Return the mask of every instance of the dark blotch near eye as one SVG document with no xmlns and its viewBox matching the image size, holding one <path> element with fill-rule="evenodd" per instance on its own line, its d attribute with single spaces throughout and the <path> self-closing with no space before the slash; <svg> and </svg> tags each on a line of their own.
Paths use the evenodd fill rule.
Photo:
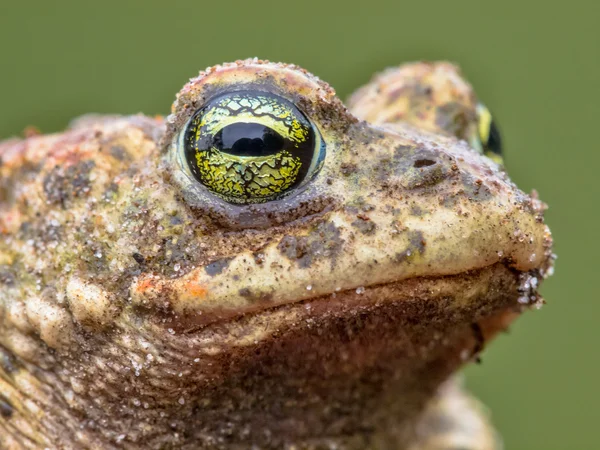
<svg viewBox="0 0 600 450">
<path fill-rule="evenodd" d="M 225 258 L 213 262 L 205 266 L 206 273 L 210 276 L 214 276 L 222 273 L 224 269 L 228 267 L 232 259 L 233 258 Z"/>
<path fill-rule="evenodd" d="M 435 163 L 436 165 L 436 161 L 428 159 L 419 159 L 414 162 L 414 167 L 416 168 L 420 168 L 434 165 Z"/>
<path fill-rule="evenodd" d="M 338 254 L 342 251 L 345 242 L 340 236 L 340 229 L 330 222 L 321 222 L 306 236 L 299 236 L 287 235 L 282 238 L 277 247 L 280 253 L 287 258 L 298 263 L 301 268 L 309 268 L 315 260 L 330 259 L 333 268 L 336 262 Z"/>
</svg>

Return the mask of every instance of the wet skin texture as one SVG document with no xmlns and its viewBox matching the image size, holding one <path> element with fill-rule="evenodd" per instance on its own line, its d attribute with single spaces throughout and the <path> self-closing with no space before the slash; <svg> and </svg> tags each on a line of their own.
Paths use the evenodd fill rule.
<svg viewBox="0 0 600 450">
<path fill-rule="evenodd" d="M 499 165 L 474 149 L 477 135 L 477 99 L 454 65 L 443 63 L 415 63 L 387 71 L 359 90 L 345 107 L 326 84 L 296 66 L 249 60 L 209 68 L 182 88 L 167 118 L 84 116 L 63 133 L 0 142 L 0 447 L 4 449 L 80 448 L 341 449 L 498 449 L 498 440 L 479 404 L 448 378 L 462 365 L 475 357 L 485 344 L 524 310 L 542 304 L 536 289 L 551 267 L 551 237 L 542 217 L 544 204 L 518 190 Z M 257 92 L 285 99 L 307 117 L 324 146 L 324 158 L 304 180 L 277 198 L 245 204 L 231 202 L 206 187 L 191 172 L 181 144 L 190 119 L 211 100 L 234 91 Z"/>
</svg>

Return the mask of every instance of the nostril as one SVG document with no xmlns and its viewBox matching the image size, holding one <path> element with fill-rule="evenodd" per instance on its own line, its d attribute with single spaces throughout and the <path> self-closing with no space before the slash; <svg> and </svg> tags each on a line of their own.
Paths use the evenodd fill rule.
<svg viewBox="0 0 600 450">
<path fill-rule="evenodd" d="M 420 168 L 430 166 L 436 164 L 436 161 L 429 159 L 419 159 L 414 162 L 414 168 Z"/>
</svg>

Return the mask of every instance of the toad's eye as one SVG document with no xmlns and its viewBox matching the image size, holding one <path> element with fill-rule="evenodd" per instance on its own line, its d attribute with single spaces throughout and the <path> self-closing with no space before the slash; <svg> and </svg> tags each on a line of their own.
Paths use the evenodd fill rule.
<svg viewBox="0 0 600 450">
<path fill-rule="evenodd" d="M 239 91 L 222 95 L 212 99 L 194 114 L 187 126 L 183 142 L 186 161 L 194 177 L 208 189 L 230 203 L 243 204 L 260 203 L 275 200 L 299 187 L 317 172 L 323 160 L 325 151 L 321 135 L 311 122 L 297 107 L 287 100 L 273 94 L 254 91 Z"/>
<path fill-rule="evenodd" d="M 502 149 L 500 132 L 490 112 L 486 106 L 480 103 L 477 106 L 477 141 L 476 147 L 481 149 L 484 154 L 496 162 L 500 164 L 502 163 Z"/>
</svg>

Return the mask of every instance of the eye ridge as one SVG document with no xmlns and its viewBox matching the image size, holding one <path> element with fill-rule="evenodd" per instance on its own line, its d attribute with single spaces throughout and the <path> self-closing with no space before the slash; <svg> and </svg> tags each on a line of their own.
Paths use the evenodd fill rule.
<svg viewBox="0 0 600 450">
<path fill-rule="evenodd" d="M 182 139 L 184 156 L 191 173 L 196 180 L 210 191 L 230 203 L 239 204 L 261 203 L 276 200 L 291 192 L 316 173 L 324 156 L 324 145 L 318 130 L 305 114 L 289 101 L 272 93 L 256 91 L 234 91 L 211 99 L 193 115 L 187 125 Z"/>
</svg>

